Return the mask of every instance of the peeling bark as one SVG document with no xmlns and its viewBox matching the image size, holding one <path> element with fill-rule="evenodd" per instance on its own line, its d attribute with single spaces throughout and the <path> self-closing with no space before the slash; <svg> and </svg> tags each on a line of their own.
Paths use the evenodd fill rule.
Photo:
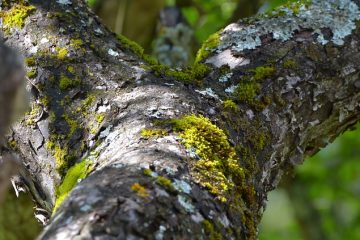
<svg viewBox="0 0 360 240">
<path fill-rule="evenodd" d="M 86 160 L 87 178 L 77 177 L 70 185 L 81 179 L 51 218 L 39 239 L 145 239 L 195 238 L 256 239 L 258 223 L 266 206 L 267 193 L 276 187 L 282 175 L 333 140 L 360 118 L 359 109 L 359 55 L 358 1 L 336 0 L 315 2 L 281 10 L 277 13 L 232 24 L 213 38 L 217 44 L 209 48 L 204 47 L 197 64 L 206 64 L 210 71 L 200 74 L 201 85 L 185 83 L 143 60 L 141 51 L 122 39 L 118 39 L 102 25 L 81 0 L 31 1 L 36 8 L 24 21 L 24 27 L 7 28 L 6 42 L 20 50 L 26 58 L 33 97 L 32 111 L 20 122 L 14 126 L 10 139 L 17 142 L 17 152 L 31 175 L 25 179 L 29 190 L 38 204 L 50 215 L 60 194 L 59 186 L 67 181 L 67 175 L 75 164 Z M 229 167 L 227 162 L 218 160 L 230 154 L 216 151 L 216 144 L 205 147 L 214 157 L 199 167 L 199 156 L 207 155 L 190 147 L 192 139 L 187 139 L 183 129 L 175 127 L 172 121 L 192 114 L 205 116 L 214 125 L 194 126 L 194 136 L 201 139 L 201 144 L 213 143 L 228 144 L 237 154 L 237 166 Z M 321 14 L 334 16 L 333 21 L 321 22 Z M 144 136 L 143 129 L 151 130 L 154 136 Z M 320 10 L 330 1 L 333 7 Z M 341 25 L 345 31 L 335 34 Z M 304 25 L 304 15 L 311 24 Z M 209 171 L 214 168 L 219 170 L 219 174 Z M 273 24 L 274 29 L 263 29 Z M 339 24 L 330 27 L 330 22 Z M 194 141 L 192 146 L 201 146 Z"/>
</svg>

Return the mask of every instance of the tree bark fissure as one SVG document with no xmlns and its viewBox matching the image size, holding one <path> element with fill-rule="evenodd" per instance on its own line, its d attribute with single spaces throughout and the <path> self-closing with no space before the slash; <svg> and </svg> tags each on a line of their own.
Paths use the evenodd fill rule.
<svg viewBox="0 0 360 240">
<path fill-rule="evenodd" d="M 334 34 L 336 29 L 314 22 L 321 30 L 302 27 L 304 14 L 319 14 L 318 8 L 305 5 L 297 10 L 289 10 L 278 16 L 269 16 L 233 24 L 219 33 L 217 47 L 205 48 L 202 60 L 210 70 L 203 78 L 201 86 L 185 83 L 163 73 L 157 73 L 152 66 L 144 61 L 136 48 L 130 49 L 131 43 L 117 38 L 102 25 L 81 0 L 65 1 L 30 1 L 35 7 L 24 20 L 23 27 L 4 25 L 6 42 L 20 50 L 25 57 L 29 80 L 32 86 L 32 111 L 20 122 L 14 125 L 10 141 L 16 141 L 14 148 L 26 167 L 31 177 L 24 177 L 29 189 L 37 203 L 51 214 L 55 205 L 56 210 L 40 239 L 142 239 L 200 238 L 256 239 L 258 225 L 266 205 L 267 193 L 276 187 L 282 175 L 332 141 L 360 118 L 359 105 L 360 72 L 359 27 L 344 35 Z M 68 172 L 82 161 L 88 162 L 90 174 L 72 189 L 61 205 L 59 199 Z M 346 26 L 351 28 L 360 17 L 351 15 L 359 12 L 356 1 L 333 1 L 335 15 L 351 18 Z M 266 21 L 282 24 L 285 18 L 298 25 L 287 40 L 280 41 L 271 29 L 261 32 Z M 191 134 L 175 125 L 174 118 L 184 122 L 184 116 L 193 116 L 189 126 L 193 139 L 185 139 Z M 257 32 L 255 47 L 249 47 L 249 40 L 238 40 L 242 32 Z M 4 12 L 10 12 L 15 6 L 12 1 L 6 1 Z M 231 165 L 232 151 L 236 153 L 237 166 Z M 210 151 L 214 158 L 199 164 Z M 219 146 L 225 146 L 230 152 L 222 152 Z M 195 147 L 206 149 L 206 155 Z M 319 36 L 327 40 L 326 44 L 319 40 Z"/>
</svg>

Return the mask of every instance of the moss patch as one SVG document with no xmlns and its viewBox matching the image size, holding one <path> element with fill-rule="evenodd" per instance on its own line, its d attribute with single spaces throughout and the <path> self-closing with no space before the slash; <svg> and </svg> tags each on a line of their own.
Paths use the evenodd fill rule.
<svg viewBox="0 0 360 240">
<path fill-rule="evenodd" d="M 255 81 L 259 81 L 264 79 L 267 78 L 272 77 L 275 73 L 276 71 L 274 67 L 266 66 L 261 66 L 252 71 L 255 73 L 254 78 Z"/>
<path fill-rule="evenodd" d="M 200 160 L 193 162 L 191 167 L 193 176 L 195 181 L 202 186 L 208 189 L 212 194 L 216 195 L 219 200 L 223 202 L 227 201 L 227 193 L 236 186 L 241 186 L 244 179 L 244 172 L 239 164 L 235 148 L 231 146 L 224 131 L 219 128 L 208 119 L 200 115 L 187 115 L 180 119 L 171 120 L 174 129 L 183 140 L 184 145 L 189 149 L 194 149 Z"/>
<path fill-rule="evenodd" d="M 210 36 L 203 44 L 199 51 L 197 52 L 196 56 L 195 63 L 197 63 L 201 62 L 210 55 L 211 51 L 217 47 L 220 43 L 220 33 L 222 30 L 219 31 L 211 35 Z"/>
<path fill-rule="evenodd" d="M 61 74 L 59 84 L 59 88 L 62 90 L 67 90 L 67 89 L 75 87 L 80 85 L 81 82 L 79 78 L 71 79 L 64 74 Z"/>
<path fill-rule="evenodd" d="M 91 162 L 84 160 L 81 162 L 76 164 L 68 170 L 61 184 L 57 187 L 56 192 L 56 200 L 55 205 L 53 211 L 53 213 L 55 213 L 61 204 L 66 198 L 72 189 L 76 186 L 78 182 L 87 177 L 87 176 L 90 172 L 92 169 L 92 162 Z"/>
<path fill-rule="evenodd" d="M 156 176 L 156 183 L 162 186 L 171 192 L 176 192 L 176 190 L 172 183 L 170 179 L 167 178 L 162 176 L 158 176 L 157 178 Z"/>
<path fill-rule="evenodd" d="M 37 70 L 35 69 L 32 70 L 27 72 L 26 76 L 30 79 L 35 78 L 37 75 Z"/>
<path fill-rule="evenodd" d="M 12 28 L 23 28 L 25 19 L 36 9 L 34 6 L 30 5 L 28 6 L 19 4 L 15 4 L 12 8 L 7 11 L 2 11 L 0 12 L 0 16 L 3 20 L 3 25 L 5 32 L 9 32 L 11 27 Z"/>
<path fill-rule="evenodd" d="M 228 99 L 229 100 L 225 100 L 223 103 L 223 106 L 225 110 L 234 112 L 238 112 L 238 107 L 236 103 L 232 100 Z"/>
<path fill-rule="evenodd" d="M 157 137 L 161 137 L 167 135 L 167 131 L 164 129 L 142 129 L 140 135 L 144 138 Z"/>
<path fill-rule="evenodd" d="M 149 193 L 145 187 L 138 183 L 134 183 L 131 187 L 131 190 L 135 191 L 139 197 L 145 198 L 149 197 Z"/>
<path fill-rule="evenodd" d="M 122 35 L 118 35 L 117 38 L 123 46 L 125 48 L 130 50 L 136 54 L 137 55 L 141 57 L 143 56 L 144 50 L 141 46 L 136 43 L 137 42 L 132 41 L 124 36 Z"/>
</svg>

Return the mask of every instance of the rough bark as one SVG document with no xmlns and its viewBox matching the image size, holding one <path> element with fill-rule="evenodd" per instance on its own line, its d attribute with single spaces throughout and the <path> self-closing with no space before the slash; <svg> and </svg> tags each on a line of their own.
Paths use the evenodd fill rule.
<svg viewBox="0 0 360 240">
<path fill-rule="evenodd" d="M 24 20 L 24 26 L 6 29 L 7 42 L 21 51 L 27 58 L 30 81 L 33 86 L 33 111 L 14 127 L 10 139 L 17 142 L 16 150 L 32 177 L 26 177 L 26 183 L 35 200 L 50 215 L 59 196 L 59 187 L 76 162 L 87 161 L 82 170 L 89 173 L 86 179 L 77 184 L 51 218 L 39 239 L 182 239 L 196 238 L 255 239 L 257 234 L 257 226 L 266 205 L 267 193 L 276 187 L 282 175 L 327 144 L 359 119 L 359 60 L 359 28 L 355 26 L 360 17 L 359 2 L 346 0 L 317 1 L 278 10 L 278 12 L 233 24 L 211 38 L 200 52 L 193 69 L 180 73 L 147 63 L 141 57 L 141 51 L 128 48 L 128 42 L 118 39 L 102 25 L 81 0 L 31 1 L 35 7 Z M 180 125 L 185 124 L 191 134 Z"/>
</svg>

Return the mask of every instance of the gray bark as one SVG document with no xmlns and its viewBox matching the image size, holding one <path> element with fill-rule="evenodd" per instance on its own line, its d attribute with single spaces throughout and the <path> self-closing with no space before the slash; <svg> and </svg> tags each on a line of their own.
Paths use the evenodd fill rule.
<svg viewBox="0 0 360 240">
<path fill-rule="evenodd" d="M 25 21 L 24 28 L 12 28 L 6 35 L 6 42 L 20 50 L 27 57 L 35 57 L 36 63 L 27 70 L 36 70 L 36 76 L 31 79 L 34 107 L 38 109 L 14 126 L 11 137 L 18 142 L 17 151 L 31 177 L 26 177 L 26 184 L 38 204 L 51 214 L 56 198 L 56 190 L 70 166 L 84 158 L 93 161 L 92 173 L 75 187 L 50 220 L 39 239 L 220 239 L 256 239 L 258 223 L 266 206 L 267 193 L 276 187 L 282 175 L 333 140 L 360 118 L 359 106 L 360 68 L 359 38 L 360 32 L 357 25 L 360 18 L 359 1 L 340 0 L 318 1 L 294 10 L 285 9 L 277 14 L 246 20 L 229 26 L 222 31 L 220 43 L 202 60 L 211 68 L 201 81 L 201 85 L 185 83 L 165 74 L 152 71 L 143 60 L 115 38 L 87 8 L 83 1 L 31 1 L 36 8 Z M 194 165 L 198 161 L 192 151 L 184 147 L 176 132 L 166 125 L 168 136 L 145 138 L 141 136 L 141 129 L 154 127 L 154 120 L 165 120 L 179 118 L 187 114 L 202 114 L 227 133 L 231 146 L 235 146 L 239 165 L 245 174 L 239 181 L 228 166 L 223 173 L 230 188 L 222 191 L 222 202 L 218 195 L 209 192 L 210 187 L 222 185 L 215 180 L 206 188 Z M 225 99 L 234 99 L 237 109 L 224 107 Z M 137 183 L 145 187 L 145 193 L 132 188 Z M 56 162 L 59 157 L 67 162 L 60 169 Z M 160 181 L 158 175 L 171 180 L 170 185 Z M 220 70 L 223 65 L 231 66 L 227 74 Z M 95 100 L 84 104 L 89 95 L 95 96 Z M 230 92 L 236 84 L 240 86 L 235 94 Z M 151 169 L 151 176 L 144 174 L 144 169 Z M 66 86 L 66 78 L 73 81 Z M 209 171 L 210 177 L 217 174 Z"/>
</svg>

